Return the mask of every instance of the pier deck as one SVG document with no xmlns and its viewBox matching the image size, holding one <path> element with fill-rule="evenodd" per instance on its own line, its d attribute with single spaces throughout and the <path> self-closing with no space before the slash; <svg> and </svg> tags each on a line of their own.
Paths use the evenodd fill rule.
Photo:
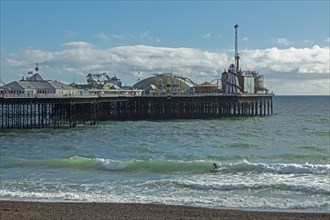
<svg viewBox="0 0 330 220">
<path fill-rule="evenodd" d="M 92 125 L 97 124 L 103 121 L 118 120 L 158 120 L 181 119 L 207 119 L 229 117 L 242 117 L 263 116 L 273 114 L 273 94 L 233 95 L 211 94 L 201 94 L 199 95 L 163 96 L 103 96 L 49 97 L 45 96 L 37 97 L 0 97 L 0 129 L 47 128 L 74 127 L 79 124 L 83 124 L 87 123 Z"/>
</svg>

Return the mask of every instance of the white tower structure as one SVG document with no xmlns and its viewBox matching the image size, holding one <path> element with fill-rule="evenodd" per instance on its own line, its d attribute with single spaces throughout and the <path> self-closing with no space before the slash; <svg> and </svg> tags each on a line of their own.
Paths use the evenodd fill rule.
<svg viewBox="0 0 330 220">
<path fill-rule="evenodd" d="M 234 26 L 235 30 L 235 59 L 236 73 L 240 72 L 239 71 L 239 60 L 240 58 L 238 52 L 238 46 L 237 33 L 239 25 L 237 24 Z"/>
</svg>

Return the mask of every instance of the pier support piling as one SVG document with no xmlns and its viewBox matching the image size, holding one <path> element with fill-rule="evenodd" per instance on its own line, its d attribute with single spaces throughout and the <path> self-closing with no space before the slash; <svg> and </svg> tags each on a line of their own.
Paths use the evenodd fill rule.
<svg viewBox="0 0 330 220">
<path fill-rule="evenodd" d="M 88 122 L 93 126 L 103 121 L 116 120 L 158 120 L 181 119 L 208 119 L 228 117 L 264 116 L 273 114 L 273 95 L 193 95 L 191 96 L 150 96 L 104 97 L 90 98 L 86 97 L 58 98 L 0 98 L 0 129 L 42 128 L 51 127 L 55 128 L 66 127 L 73 127 Z"/>
</svg>

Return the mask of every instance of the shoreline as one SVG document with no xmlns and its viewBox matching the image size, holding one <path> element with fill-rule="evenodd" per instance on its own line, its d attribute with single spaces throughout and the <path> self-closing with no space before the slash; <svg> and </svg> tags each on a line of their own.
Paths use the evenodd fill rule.
<svg viewBox="0 0 330 220">
<path fill-rule="evenodd" d="M 128 203 L 107 203 L 85 202 L 56 202 L 34 201 L 0 200 L 0 218 L 3 219 L 86 219 L 167 219 L 272 219 L 303 219 L 305 220 L 310 219 L 317 220 L 330 219 L 330 212 L 308 212 L 291 210 L 287 211 L 271 211 L 267 210 L 263 211 L 230 209 L 221 209 L 200 207 L 173 205 L 150 204 Z"/>
</svg>

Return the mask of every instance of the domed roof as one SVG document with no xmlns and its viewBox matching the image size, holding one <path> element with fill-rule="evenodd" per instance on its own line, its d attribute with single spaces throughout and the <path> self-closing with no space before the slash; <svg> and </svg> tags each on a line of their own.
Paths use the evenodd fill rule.
<svg viewBox="0 0 330 220">
<path fill-rule="evenodd" d="M 190 87 L 190 86 L 186 84 L 186 83 L 172 75 L 162 74 L 158 74 L 160 75 L 155 75 L 153 76 L 142 80 L 133 85 L 133 88 L 138 89 L 146 90 L 151 88 L 152 87 L 151 85 L 158 87 L 161 85 L 161 87 L 165 87 L 169 82 L 173 88 L 173 86 L 181 87 L 183 89 L 189 89 Z"/>
</svg>

